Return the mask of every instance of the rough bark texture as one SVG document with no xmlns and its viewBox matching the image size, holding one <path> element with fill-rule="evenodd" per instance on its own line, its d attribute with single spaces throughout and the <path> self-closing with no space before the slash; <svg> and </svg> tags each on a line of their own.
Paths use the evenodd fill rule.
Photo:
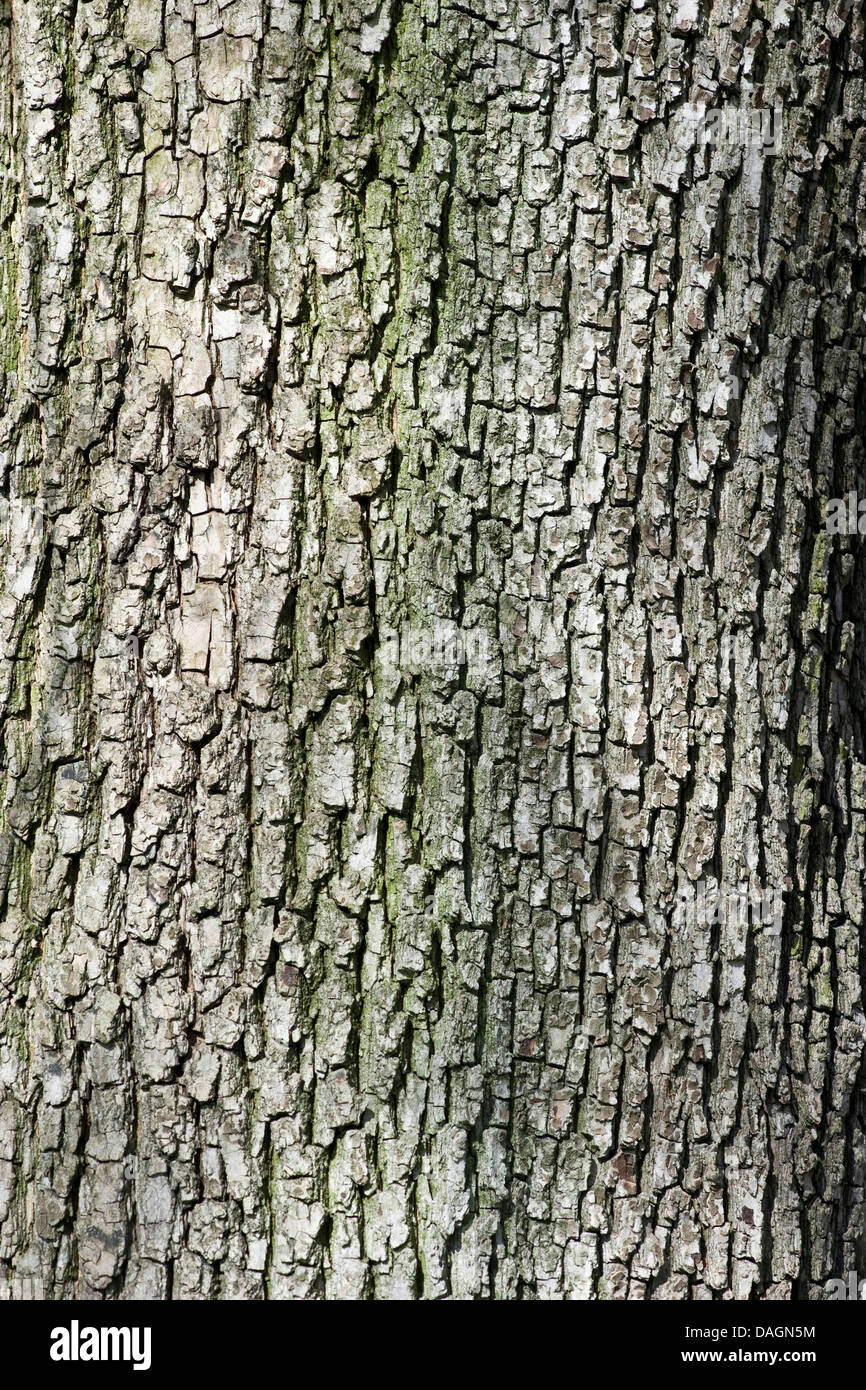
<svg viewBox="0 0 866 1390">
<path fill-rule="evenodd" d="M 0 937 L 0 1291 L 8 1298 L 820 1298 L 831 1275 L 866 1270 L 863 941 L 866 792 L 863 541 L 823 533 L 823 501 L 864 484 L 864 14 L 851 0 L 718 1 L 400 0 L 4 0 L 2 31 L 2 595 L 2 933 Z M 743 107 L 764 94 L 784 109 L 779 150 L 679 139 L 676 113 L 688 103 Z M 676 917 L 677 892 L 708 880 L 785 891 L 782 927 Z"/>
</svg>

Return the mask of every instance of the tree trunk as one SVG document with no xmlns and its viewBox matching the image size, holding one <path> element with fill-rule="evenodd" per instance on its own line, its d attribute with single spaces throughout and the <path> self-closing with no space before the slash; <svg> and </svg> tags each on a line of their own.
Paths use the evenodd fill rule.
<svg viewBox="0 0 866 1390">
<path fill-rule="evenodd" d="M 2 654 L 0 1286 L 3 1298 L 815 1298 L 866 1257 L 863 958 L 866 787 L 863 550 L 859 535 L 827 535 L 824 504 L 866 485 L 864 12 L 860 0 L 719 2 L 456 0 L 4 0 L 2 35 Z"/>
</svg>

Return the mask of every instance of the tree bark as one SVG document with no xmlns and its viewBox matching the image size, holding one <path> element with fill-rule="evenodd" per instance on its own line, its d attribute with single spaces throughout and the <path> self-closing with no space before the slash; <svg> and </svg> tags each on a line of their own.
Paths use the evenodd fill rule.
<svg viewBox="0 0 866 1390">
<path fill-rule="evenodd" d="M 863 551 L 859 535 L 827 535 L 824 504 L 865 485 L 866 180 L 862 3 L 563 0 L 3 0 L 0 236 L 2 763 L 0 987 L 0 1297 L 11 1298 L 821 1299 L 832 1276 L 866 1269 L 863 951 L 866 788 Z M 698 106 L 743 118 L 714 133 L 693 120 Z M 773 148 L 742 115 L 773 109 Z"/>
</svg>

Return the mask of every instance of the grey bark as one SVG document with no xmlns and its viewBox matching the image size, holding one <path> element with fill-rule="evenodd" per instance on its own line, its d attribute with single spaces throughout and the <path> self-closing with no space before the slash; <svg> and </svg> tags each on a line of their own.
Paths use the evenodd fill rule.
<svg viewBox="0 0 866 1390">
<path fill-rule="evenodd" d="M 3 1298 L 813 1298 L 864 1257 L 864 565 L 861 538 L 824 533 L 823 502 L 863 485 L 866 204 L 862 4 L 523 0 L 165 0 L 4 0 L 0 32 L 2 307 L 2 926 L 0 934 L 0 1293 Z M 688 103 L 732 109 L 762 102 L 783 108 L 779 150 L 684 139 L 677 121 Z M 709 883 L 784 893 L 782 922 L 678 914 L 677 893 Z"/>
</svg>

